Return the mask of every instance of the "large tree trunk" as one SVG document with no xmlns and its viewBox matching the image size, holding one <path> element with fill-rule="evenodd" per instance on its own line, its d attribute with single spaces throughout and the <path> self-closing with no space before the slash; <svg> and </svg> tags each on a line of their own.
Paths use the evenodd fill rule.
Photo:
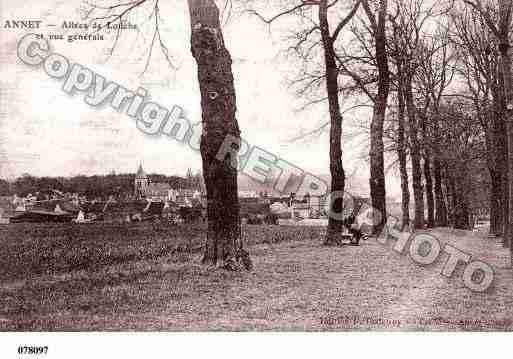
<svg viewBox="0 0 513 359">
<path fill-rule="evenodd" d="M 409 74 L 408 78 L 405 82 L 405 97 L 407 108 L 409 123 L 411 153 L 412 171 L 412 183 L 415 205 L 415 212 L 414 227 L 417 229 L 423 229 L 425 224 L 424 205 L 424 201 L 422 181 L 421 156 L 420 151 L 420 147 L 418 135 L 418 128 L 415 105 L 413 97 L 411 78 L 411 71 L 408 70 Z"/>
<path fill-rule="evenodd" d="M 374 35 L 375 41 L 375 53 L 378 72 L 378 90 L 375 102 L 370 131 L 370 192 L 373 209 L 378 211 L 381 220 L 379 224 L 375 225 L 373 230 L 375 234 L 380 234 L 386 222 L 387 213 L 386 210 L 386 195 L 384 169 L 384 154 L 383 129 L 389 91 L 389 71 L 387 54 L 386 49 L 386 35 L 385 26 L 387 11 L 387 0 L 380 0 L 379 5 L 377 27 Z"/>
<path fill-rule="evenodd" d="M 427 117 L 426 113 L 422 113 L 422 123 L 421 127 L 422 129 L 423 147 L 424 171 L 425 187 L 427 210 L 428 215 L 427 220 L 427 225 L 430 229 L 434 227 L 434 208 L 433 185 L 433 180 L 431 174 L 431 155 L 428 131 L 427 128 Z"/>
<path fill-rule="evenodd" d="M 397 149 L 401 183 L 402 217 L 402 229 L 406 228 L 410 224 L 409 207 L 410 200 L 409 183 L 407 169 L 406 141 L 405 134 L 405 107 L 403 90 L 400 82 L 398 89 L 398 138 Z M 397 71 L 402 73 L 402 68 Z"/>
<path fill-rule="evenodd" d="M 503 220 L 504 228 L 504 244 L 510 246 L 511 256 L 511 263 L 513 267 L 513 170 L 513 81 L 511 71 L 510 42 L 509 37 L 512 15 L 512 4 L 511 0 L 499 0 L 499 27 L 498 25 L 499 36 L 500 67 L 504 86 L 504 92 L 505 106 L 504 110 L 507 136 L 507 174 L 504 183 L 504 216 Z"/>
<path fill-rule="evenodd" d="M 434 207 L 433 184 L 433 180 L 431 174 L 431 163 L 430 165 L 431 159 L 430 152 L 427 148 L 424 151 L 424 167 L 425 187 L 428 217 L 427 220 L 427 224 L 429 228 L 433 228 L 435 226 L 434 211 Z"/>
<path fill-rule="evenodd" d="M 240 140 L 240 133 L 237 121 L 235 117 L 236 107 L 236 102 L 231 63 L 231 57 L 225 46 L 220 25 L 218 8 L 213 0 L 188 0 L 192 30 L 191 39 L 191 46 L 192 54 L 196 60 L 198 69 L 198 77 L 200 86 L 203 130 L 200 147 L 203 165 L 203 172 L 207 194 L 207 208 L 208 224 L 207 237 L 203 259 L 203 263 L 215 265 L 231 270 L 239 269 L 242 263 L 249 270 L 251 266 L 248 254 L 243 248 L 243 244 L 241 239 L 237 183 L 237 169 L 232 167 L 228 155 L 224 161 L 218 160 L 216 156 L 225 138 L 230 135 Z"/>
<path fill-rule="evenodd" d="M 330 159 L 331 191 L 333 193 L 338 192 L 343 193 L 345 186 L 345 174 L 342 161 L 341 136 L 342 136 L 342 117 L 340 109 L 339 100 L 338 71 L 333 43 L 330 33 L 327 12 L 328 7 L 327 0 L 321 0 L 319 8 L 319 18 L 324 54 L 324 58 L 326 73 L 326 87 L 327 91 L 330 117 L 330 149 L 329 155 Z M 340 236 L 343 226 L 343 222 L 338 218 L 334 216 L 329 216 L 328 225 L 324 245 L 336 245 L 340 243 Z M 331 210 L 336 214 L 341 213 L 343 208 L 343 198 L 337 198 L 331 205 Z"/>
<path fill-rule="evenodd" d="M 507 213 L 504 207 L 504 197 L 505 191 L 504 186 L 507 185 L 507 138 L 504 111 L 505 106 L 504 91 L 504 80 L 501 75 L 502 71 L 499 68 L 492 84 L 491 89 L 493 100 L 493 104 L 490 111 L 491 123 L 486 134 L 487 147 L 490 148 L 488 156 L 488 163 L 491 180 L 490 216 L 491 224 L 490 233 L 499 236 L 503 234 L 504 218 Z"/>
<path fill-rule="evenodd" d="M 496 235 L 500 235 L 502 232 L 502 219 L 503 215 L 502 198 L 502 176 L 493 169 L 489 169 L 491 181 L 490 198 L 490 234 Z"/>
<path fill-rule="evenodd" d="M 504 133 L 505 131 L 503 120 L 501 115 L 500 96 L 499 92 L 494 88 L 492 92 L 494 99 L 493 107 L 488 110 L 489 116 L 492 120 L 490 125 L 485 126 L 485 136 L 488 167 L 491 182 L 490 187 L 490 227 L 489 234 L 498 236 L 502 234 L 503 227 L 503 223 L 502 219 L 504 215 L 503 210 L 503 174 L 505 166 L 506 168 L 504 147 L 501 143 L 506 141 Z"/>
<path fill-rule="evenodd" d="M 448 193 L 450 210 L 450 223 L 454 228 L 466 230 L 470 228 L 470 213 L 468 203 L 465 181 L 468 177 L 468 172 L 464 164 L 453 162 L 448 165 L 446 165 L 445 170 L 446 181 Z"/>
<path fill-rule="evenodd" d="M 448 170 L 448 166 L 449 165 L 445 164 L 444 169 L 444 177 L 445 183 L 446 193 L 448 208 L 448 222 L 449 226 L 453 227 L 454 225 L 455 201 L 455 196 L 454 194 L 455 190 L 455 186 L 454 181 L 450 174 Z"/>
<path fill-rule="evenodd" d="M 505 82 L 502 74 L 499 82 L 500 92 L 499 90 L 498 105 L 498 116 L 497 121 L 494 125 L 495 140 L 496 170 L 498 173 L 500 185 L 500 204 L 501 202 L 500 233 L 502 236 L 504 246 L 507 247 L 509 245 L 507 232 L 509 228 L 509 185 L 508 162 L 508 146 L 507 123 L 506 97 Z M 503 70 L 501 69 L 501 74 Z"/>
<path fill-rule="evenodd" d="M 468 174 L 466 169 L 464 165 L 456 165 L 456 168 L 450 171 L 451 191 L 453 196 L 454 210 L 454 228 L 459 229 L 466 230 L 470 229 L 470 215 L 466 193 L 465 179 Z"/>
<path fill-rule="evenodd" d="M 447 226 L 447 210 L 446 203 L 443 194 L 441 164 L 438 155 L 435 154 L 434 161 L 434 169 L 435 191 L 435 201 L 436 205 L 435 212 L 435 220 L 436 226 L 440 226 L 444 227 Z"/>
<path fill-rule="evenodd" d="M 507 197 L 507 207 L 505 212 L 510 215 L 505 216 L 507 219 L 507 225 L 504 232 L 505 243 L 509 244 L 510 248 L 511 256 L 511 264 L 513 267 L 513 117 L 510 111 L 507 124 L 508 144 L 508 184 L 509 186 L 505 188 L 504 192 L 508 194 L 505 198 Z M 506 207 L 506 204 L 503 206 Z M 506 219 L 503 221 L 506 222 Z"/>
</svg>

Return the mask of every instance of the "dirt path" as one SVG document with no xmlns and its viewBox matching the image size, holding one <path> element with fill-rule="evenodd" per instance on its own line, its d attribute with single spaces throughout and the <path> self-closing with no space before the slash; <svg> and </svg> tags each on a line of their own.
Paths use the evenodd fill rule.
<svg viewBox="0 0 513 359">
<path fill-rule="evenodd" d="M 508 252 L 494 239 L 488 239 L 485 235 L 438 230 L 434 233 L 441 242 L 449 243 L 492 265 L 495 270 L 495 280 L 492 288 L 484 293 L 473 293 L 462 284 L 460 267 L 450 279 L 441 276 L 440 271 L 445 261 L 443 256 L 435 265 L 422 267 L 414 263 L 407 254 L 399 254 L 371 238 L 358 247 L 325 248 L 319 239 L 308 239 L 250 246 L 255 268 L 252 273 L 228 273 L 199 266 L 196 262 L 176 262 L 164 257 L 149 261 L 143 260 L 114 265 L 85 273 L 79 271 L 15 283 L 0 283 L 0 329 L 73 330 L 267 330 L 513 330 L 512 271 L 508 268 Z"/>
<path fill-rule="evenodd" d="M 484 293 L 472 292 L 463 285 L 462 277 L 464 266 L 460 264 L 450 279 L 441 275 L 441 270 L 447 259 L 448 255 L 443 255 L 434 265 L 426 267 L 418 267 L 409 274 L 409 284 L 398 301 L 388 308 L 387 314 L 400 320 L 402 329 L 421 330 L 461 330 L 512 329 L 511 302 L 506 293 L 512 289 L 511 281 L 507 279 L 511 274 L 507 268 L 509 261 L 508 253 L 496 239 L 487 238 L 486 234 L 443 229 L 430 232 L 444 244 L 449 244 L 471 255 L 473 259 L 481 260 L 491 265 L 495 271 L 495 279 L 492 287 Z"/>
</svg>

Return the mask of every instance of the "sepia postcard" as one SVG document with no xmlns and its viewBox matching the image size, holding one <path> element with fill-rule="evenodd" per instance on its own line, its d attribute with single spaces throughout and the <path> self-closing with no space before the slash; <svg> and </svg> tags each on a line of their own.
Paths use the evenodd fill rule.
<svg viewBox="0 0 513 359">
<path fill-rule="evenodd" d="M 513 330 L 513 96 L 512 56 L 513 0 L 0 0 L 0 336 L 40 333 L 209 332 L 377 332 L 509 332 Z M 50 341 L 14 338 L 8 352 L 13 358 L 57 357 Z"/>
</svg>

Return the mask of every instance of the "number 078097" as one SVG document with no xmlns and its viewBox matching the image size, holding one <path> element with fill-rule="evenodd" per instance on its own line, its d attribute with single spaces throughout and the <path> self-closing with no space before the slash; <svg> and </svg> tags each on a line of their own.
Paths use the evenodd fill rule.
<svg viewBox="0 0 513 359">
<path fill-rule="evenodd" d="M 18 354 L 23 355 L 46 355 L 48 351 L 48 346 L 19 346 L 18 349 Z"/>
</svg>

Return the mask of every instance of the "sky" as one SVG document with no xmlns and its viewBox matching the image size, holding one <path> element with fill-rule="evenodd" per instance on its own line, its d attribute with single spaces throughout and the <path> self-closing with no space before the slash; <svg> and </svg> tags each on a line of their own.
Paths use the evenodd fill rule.
<svg viewBox="0 0 513 359">
<path fill-rule="evenodd" d="M 47 0 L 30 1 L 0 0 L 1 19 L 0 54 L 0 178 L 12 179 L 24 173 L 40 176 L 64 176 L 135 172 L 140 162 L 147 172 L 171 175 L 184 175 L 189 167 L 195 172 L 201 169 L 201 155 L 186 146 L 166 137 L 145 135 L 138 129 L 132 118 L 109 107 L 95 108 L 85 104 L 83 92 L 70 96 L 62 91 L 62 81 L 50 78 L 41 67 L 29 67 L 16 57 L 16 43 L 25 34 L 36 31 L 46 35 L 76 33 L 83 31 L 61 29 L 64 21 L 86 22 L 81 19 L 81 1 Z M 298 141 L 291 140 L 318 127 L 329 120 L 326 103 L 304 111 L 298 111 L 304 100 L 296 97 L 286 83 L 298 65 L 277 54 L 284 49 L 283 29 L 278 26 L 269 31 L 255 18 L 233 18 L 223 29 L 226 45 L 232 55 L 237 103 L 237 117 L 243 138 L 253 145 L 257 145 L 304 170 L 318 174 L 329 174 L 328 127 L 319 136 L 310 136 Z M 156 46 L 147 71 L 142 75 L 151 38 L 151 23 L 140 26 L 140 32 L 126 29 L 112 56 L 107 55 L 113 39 L 106 35 L 103 41 L 75 41 L 59 40 L 51 41 L 52 52 L 56 52 L 131 90 L 142 87 L 150 93 L 152 100 L 170 109 L 175 105 L 182 107 L 192 123 L 200 122 L 201 117 L 200 98 L 195 61 L 190 52 L 188 10 L 184 1 L 160 2 L 162 36 L 177 69 L 170 68 Z M 344 163 L 347 173 L 352 175 L 367 186 L 368 164 L 363 158 L 367 151 L 367 139 L 358 137 L 344 143 Z M 42 20 L 41 30 L 5 29 L 6 20 Z M 390 195 L 400 194 L 397 176 L 391 173 L 387 177 Z M 370 112 L 347 116 L 345 120 L 348 124 L 369 121 Z M 140 24 L 146 21 L 149 9 L 142 9 L 129 18 L 131 23 Z"/>
</svg>

